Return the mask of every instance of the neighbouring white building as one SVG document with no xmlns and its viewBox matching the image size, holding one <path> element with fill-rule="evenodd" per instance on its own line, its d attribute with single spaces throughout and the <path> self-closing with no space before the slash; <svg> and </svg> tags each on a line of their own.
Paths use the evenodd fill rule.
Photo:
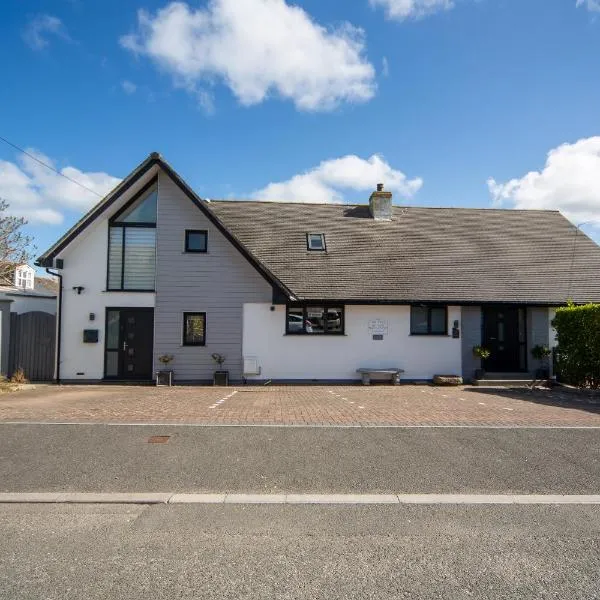
<svg viewBox="0 0 600 600">
<path fill-rule="evenodd" d="M 10 376 L 16 367 L 26 368 L 38 378 L 51 379 L 53 370 L 52 365 L 55 354 L 54 332 L 47 336 L 44 331 L 35 331 L 37 325 L 43 324 L 43 329 L 54 328 L 54 320 L 57 313 L 57 298 L 58 292 L 52 279 L 37 276 L 34 268 L 27 264 L 15 265 L 11 278 L 5 281 L 0 281 L 0 374 Z M 50 353 L 51 357 L 42 356 Z M 31 321 L 27 326 L 26 320 Z"/>
</svg>

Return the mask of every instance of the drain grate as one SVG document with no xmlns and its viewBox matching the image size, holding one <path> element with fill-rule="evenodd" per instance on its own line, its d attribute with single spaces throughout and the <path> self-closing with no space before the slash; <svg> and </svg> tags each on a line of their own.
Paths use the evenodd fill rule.
<svg viewBox="0 0 600 600">
<path fill-rule="evenodd" d="M 167 444 L 171 436 L 167 436 L 165 435 L 163 436 L 152 436 L 148 438 L 148 443 L 153 444 Z"/>
</svg>

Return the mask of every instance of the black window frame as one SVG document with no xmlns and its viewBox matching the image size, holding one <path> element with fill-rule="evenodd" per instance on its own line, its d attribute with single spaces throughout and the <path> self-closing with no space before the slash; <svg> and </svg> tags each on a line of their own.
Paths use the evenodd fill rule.
<svg viewBox="0 0 600 600">
<path fill-rule="evenodd" d="M 306 232 L 306 240 L 307 250 L 313 252 L 327 252 L 326 238 L 324 233 Z M 320 236 L 322 240 L 323 244 L 323 248 L 311 248 L 310 243 L 310 236 Z"/>
<path fill-rule="evenodd" d="M 129 228 L 136 228 L 157 229 L 157 223 L 147 222 L 131 223 L 117 222 L 121 215 L 150 190 L 153 186 L 158 185 L 158 177 L 154 177 L 145 185 L 123 206 L 109 219 L 108 228 L 107 253 L 106 278 L 106 290 L 109 292 L 128 292 L 151 293 L 156 292 L 156 254 L 155 257 L 155 286 L 151 289 L 124 288 L 125 270 L 125 250 L 126 230 Z M 120 287 L 110 287 L 110 243 L 111 229 L 118 228 L 122 229 L 121 254 L 121 270 L 120 279 L 121 283 Z M 155 240 L 155 254 L 156 252 L 156 238 Z"/>
<path fill-rule="evenodd" d="M 199 253 L 204 254 L 208 252 L 208 230 L 192 229 L 185 229 L 185 242 L 184 249 L 185 253 Z M 189 239 L 192 234 L 203 234 L 205 238 L 205 249 L 203 250 L 193 249 L 189 247 Z"/>
<path fill-rule="evenodd" d="M 207 321 L 206 312 L 190 311 L 183 313 L 182 341 L 182 346 L 191 347 L 201 347 L 206 346 L 207 330 L 206 332 Z M 186 342 L 186 330 L 187 318 L 190 316 L 202 316 L 204 321 L 204 334 L 202 342 Z"/>
<path fill-rule="evenodd" d="M 309 302 L 311 303 L 291 304 L 286 304 L 285 325 L 285 329 L 286 335 L 306 335 L 319 337 L 324 336 L 336 336 L 345 335 L 345 305 L 340 303 L 330 303 Z M 306 332 L 306 322 L 308 319 L 308 309 L 312 307 L 323 308 L 326 313 L 329 309 L 341 309 L 340 315 L 341 323 L 341 331 L 327 331 L 327 319 L 324 320 L 324 330 L 321 332 Z M 290 330 L 289 325 L 289 314 L 290 310 L 297 310 L 302 308 L 303 314 L 302 330 Z"/>
<path fill-rule="evenodd" d="M 410 335 L 415 336 L 448 336 L 448 306 L 440 304 L 414 304 L 410 306 L 411 315 L 410 313 Z M 417 332 L 413 331 L 412 322 L 412 312 L 413 308 L 425 308 L 428 310 L 427 317 L 427 332 Z M 434 310 L 444 309 L 444 332 L 432 332 L 431 327 L 432 323 L 431 312 Z"/>
</svg>

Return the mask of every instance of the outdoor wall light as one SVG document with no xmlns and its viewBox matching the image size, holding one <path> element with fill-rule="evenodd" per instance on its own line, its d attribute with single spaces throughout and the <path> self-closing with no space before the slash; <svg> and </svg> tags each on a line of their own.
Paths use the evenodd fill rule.
<svg viewBox="0 0 600 600">
<path fill-rule="evenodd" d="M 460 338 L 459 321 L 460 320 L 454 320 L 453 324 L 452 333 L 452 338 L 456 339 Z"/>
<path fill-rule="evenodd" d="M 85 288 L 83 287 L 85 286 L 74 286 L 72 289 L 79 295 L 82 293 Z"/>
</svg>

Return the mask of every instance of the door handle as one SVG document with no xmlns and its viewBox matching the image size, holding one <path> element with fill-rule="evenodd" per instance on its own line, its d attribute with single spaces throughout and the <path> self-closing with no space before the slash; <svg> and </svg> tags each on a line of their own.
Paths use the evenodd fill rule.
<svg viewBox="0 0 600 600">
<path fill-rule="evenodd" d="M 490 341 L 494 340 L 494 341 L 498 339 L 495 337 L 490 337 L 489 339 Z"/>
</svg>

